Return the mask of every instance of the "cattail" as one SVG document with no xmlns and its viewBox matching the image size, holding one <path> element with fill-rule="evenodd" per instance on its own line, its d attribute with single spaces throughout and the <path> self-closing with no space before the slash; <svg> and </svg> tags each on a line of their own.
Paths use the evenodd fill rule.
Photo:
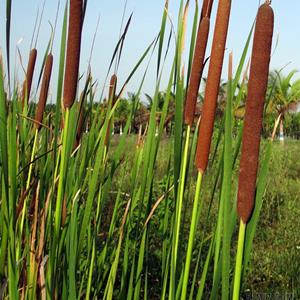
<svg viewBox="0 0 300 300">
<path fill-rule="evenodd" d="M 109 101 L 111 98 L 112 102 L 112 107 L 115 103 L 116 99 L 115 92 L 116 94 L 117 76 L 116 74 L 113 74 L 110 80 L 109 91 Z"/>
<path fill-rule="evenodd" d="M 202 7 L 200 20 L 202 20 L 206 15 L 209 19 L 210 18 L 213 4 L 213 0 L 203 0 L 203 4 Z"/>
<path fill-rule="evenodd" d="M 220 0 L 217 13 L 216 22 L 212 46 L 211 56 L 205 93 L 204 102 L 200 124 L 198 142 L 195 163 L 199 171 L 203 173 L 206 169 L 210 150 L 211 140 L 213 130 L 215 113 L 216 109 L 218 94 L 223 62 L 225 48 L 228 29 L 231 5 L 231 0 Z"/>
<path fill-rule="evenodd" d="M 32 83 L 32 80 L 35 66 L 37 55 L 37 51 L 34 47 L 30 52 L 29 58 L 26 75 L 26 78 L 23 85 L 22 96 L 22 104 L 24 108 L 25 97 L 27 102 L 28 100 L 30 95 Z"/>
<path fill-rule="evenodd" d="M 37 131 L 38 130 L 39 130 L 41 126 L 44 111 L 47 99 L 49 87 L 51 76 L 53 61 L 53 55 L 49 54 L 46 59 L 44 72 L 43 75 L 40 93 L 39 101 L 37 107 L 35 118 L 36 123 L 35 123 Z"/>
<path fill-rule="evenodd" d="M 83 0 L 70 0 L 70 7 L 69 22 L 68 33 L 67 48 L 66 63 L 64 85 L 64 89 L 63 100 L 65 108 L 70 108 L 73 104 L 75 99 L 77 87 L 78 73 L 79 69 L 80 53 L 81 41 L 82 19 L 82 14 Z"/>
<path fill-rule="evenodd" d="M 252 54 L 250 70 L 250 75 L 248 85 L 248 94 L 246 104 L 245 116 L 241 155 L 238 191 L 238 200 L 237 205 L 238 213 L 244 224 L 248 222 L 253 210 L 256 184 L 260 143 L 260 137 L 262 126 L 263 111 L 266 92 L 267 88 L 269 67 L 271 51 L 273 31 L 274 21 L 274 16 L 273 11 L 268 2 L 264 3 L 266 4 L 261 5 L 258 11 L 255 29 Z"/>
<path fill-rule="evenodd" d="M 208 38 L 209 33 L 210 21 L 208 17 L 204 17 L 201 21 L 199 25 L 197 36 L 195 49 L 193 61 L 187 94 L 185 109 L 185 123 L 190 126 L 192 126 L 195 114 L 195 110 L 197 101 L 199 88 L 204 66 L 204 61 Z"/>
<path fill-rule="evenodd" d="M 109 88 L 109 101 L 112 101 L 112 108 L 115 104 L 116 100 L 116 90 L 117 80 L 117 76 L 118 75 L 114 74 L 111 76 Z M 109 119 L 107 130 L 106 133 L 105 141 L 105 145 L 109 144 L 108 143 L 109 138 L 110 134 L 111 124 Z"/>
</svg>

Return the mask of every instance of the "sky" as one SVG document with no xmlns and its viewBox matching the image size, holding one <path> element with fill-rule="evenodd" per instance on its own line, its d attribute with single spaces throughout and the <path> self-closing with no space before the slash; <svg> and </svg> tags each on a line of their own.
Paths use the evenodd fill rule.
<svg viewBox="0 0 300 300">
<path fill-rule="evenodd" d="M 85 73 L 87 69 L 92 42 L 99 17 L 99 26 L 95 41 L 91 64 L 93 78 L 98 81 L 98 87 L 99 91 L 106 87 L 105 80 L 111 56 L 119 37 L 125 0 L 89 0 L 86 15 L 83 32 L 80 73 Z M 132 21 L 126 39 L 117 75 L 119 84 L 123 83 L 147 47 L 159 32 L 164 5 L 164 0 L 128 0 L 125 15 L 125 22 L 133 12 Z M 300 70 L 300 28 L 299 24 L 300 6 L 300 0 L 273 0 L 272 5 L 275 15 L 275 22 L 273 48 L 273 53 L 271 61 L 271 69 L 280 69 L 286 65 L 282 73 L 286 73 L 293 69 Z M 37 11 L 41 12 L 43 0 L 17 0 L 12 2 L 11 49 L 11 69 L 16 69 L 17 80 L 23 81 L 24 73 L 20 67 L 20 60 L 15 50 L 19 47 L 23 65 L 27 65 L 28 56 L 32 34 L 36 17 Z M 240 57 L 252 24 L 255 18 L 259 4 L 259 0 L 233 0 L 223 71 L 223 77 L 226 77 L 226 66 L 228 54 L 232 50 L 234 58 L 234 65 L 237 66 Z M 46 0 L 45 8 L 37 43 L 38 55 L 37 66 L 40 68 L 51 30 L 49 23 L 54 24 L 58 4 L 57 0 Z M 50 101 L 54 101 L 58 68 L 60 38 L 65 0 L 61 0 L 59 10 L 57 27 L 53 49 L 54 61 L 53 78 L 50 89 Z M 156 75 L 156 55 L 153 55 L 142 91 L 150 94 L 154 93 Z M 167 83 L 174 51 L 174 38 L 172 38 L 170 52 L 165 64 L 162 80 L 161 89 L 165 88 Z M 139 86 L 148 61 L 146 60 L 127 87 L 127 91 L 136 92 Z M 195 6 L 195 1 L 191 0 L 188 17 L 187 32 L 186 54 L 183 61 L 187 64 L 188 60 L 187 55 Z M 0 25 L 2 29 L 0 40 L 0 46 L 5 56 L 5 0 L 0 0 L 2 3 L 0 13 Z M 176 28 L 179 7 L 179 0 L 169 0 L 169 16 Z M 214 3 L 211 22 L 210 41 L 213 35 L 213 28 L 218 2 L 215 0 Z M 210 52 L 211 41 L 206 52 L 208 56 Z M 36 71 L 34 80 L 37 81 L 38 73 Z M 200 8 L 203 0 L 198 0 Z M 169 22 L 167 32 L 170 27 Z M 207 74 L 207 69 L 203 75 Z"/>
</svg>

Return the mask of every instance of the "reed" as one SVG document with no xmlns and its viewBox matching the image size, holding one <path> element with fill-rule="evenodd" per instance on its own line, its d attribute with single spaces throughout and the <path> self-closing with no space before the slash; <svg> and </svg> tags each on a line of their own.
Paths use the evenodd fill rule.
<svg viewBox="0 0 300 300">
<path fill-rule="evenodd" d="M 49 85 L 51 77 L 53 62 L 53 56 L 50 52 L 46 58 L 45 65 L 40 92 L 39 100 L 36 111 L 35 116 L 35 129 L 33 146 L 31 152 L 31 162 L 33 161 L 36 153 L 37 143 L 38 131 L 41 129 L 43 117 L 48 94 Z M 20 225 L 20 234 L 22 234 L 24 225 L 28 197 L 25 197 L 24 204 L 22 210 Z M 27 176 L 26 189 L 29 189 L 30 185 L 33 168 L 33 163 L 30 163 Z"/>
<path fill-rule="evenodd" d="M 212 9 L 213 3 L 214 0 L 203 0 L 203 3 L 201 13 L 201 20 L 205 17 L 206 17 L 210 18 Z"/>
<path fill-rule="evenodd" d="M 30 51 L 29 57 L 28 66 L 27 64 L 26 78 L 23 84 L 22 95 L 22 105 L 24 108 L 25 98 L 27 102 L 27 104 L 29 99 L 32 85 L 32 81 L 35 67 L 37 55 L 37 50 L 38 49 L 34 48 Z"/>
<path fill-rule="evenodd" d="M 210 21 L 208 17 L 204 17 L 201 21 L 199 25 L 196 42 L 194 55 L 189 84 L 187 92 L 187 95 L 185 107 L 185 123 L 190 126 L 192 126 L 194 120 L 195 112 L 196 105 L 198 97 L 198 93 L 203 71 L 204 67 L 205 54 L 206 52 L 208 37 L 209 33 Z"/>
<path fill-rule="evenodd" d="M 246 107 L 242 145 L 239 177 L 238 190 L 237 209 L 240 220 L 240 224 L 236 265 L 235 274 L 233 299 L 239 299 L 241 277 L 245 235 L 246 226 L 251 217 L 254 205 L 254 201 L 258 166 L 260 143 L 260 138 L 262 127 L 263 112 L 268 80 L 269 67 L 271 52 L 274 23 L 274 14 L 269 2 L 267 1 L 258 10 L 255 28 L 249 80 L 248 85 L 248 94 L 246 102 Z"/>
<path fill-rule="evenodd" d="M 46 103 L 48 94 L 49 85 L 51 77 L 53 62 L 53 56 L 50 52 L 46 59 L 42 82 L 39 99 L 35 115 L 35 130 L 33 147 L 31 153 L 31 161 L 33 161 L 36 152 L 37 142 L 38 131 L 39 131 L 42 125 L 43 115 L 45 108 Z M 27 205 L 27 197 L 25 197 L 25 201 L 23 206 L 20 227 L 20 231 L 22 234 L 24 223 L 25 213 Z M 32 172 L 34 164 L 30 163 L 28 172 L 27 176 L 26 189 L 28 189 L 30 185 Z"/>
<path fill-rule="evenodd" d="M 240 165 L 238 192 L 238 201 L 237 203 L 238 213 L 243 222 L 246 224 L 250 217 L 253 209 L 259 156 L 260 140 L 260 135 L 262 128 L 263 111 L 268 80 L 270 58 L 274 23 L 274 17 L 272 8 L 267 4 L 263 4 L 259 9 L 256 24 L 254 37 L 249 80 L 248 85 L 248 94 L 246 102 L 246 108 L 242 146 Z"/>
<path fill-rule="evenodd" d="M 186 140 L 187 144 L 185 148 L 185 156 L 188 152 L 188 146 L 190 134 L 190 129 L 193 124 L 195 114 L 195 110 L 198 97 L 199 88 L 204 66 L 204 62 L 209 32 L 210 25 L 210 21 L 208 17 L 203 17 L 200 21 L 196 39 L 195 49 L 191 71 L 191 75 L 189 80 L 189 84 L 187 92 L 187 96 L 185 105 L 184 118 L 185 122 L 188 126 Z M 184 269 L 183 279 L 182 284 L 181 299 L 186 299 L 188 282 L 192 255 L 193 243 L 195 235 L 196 227 L 197 209 L 199 204 L 202 176 L 198 176 L 196 187 L 195 200 L 193 205 L 192 216 L 189 235 L 188 244 L 186 252 L 186 259 Z M 182 180 L 185 181 L 184 177 Z M 184 170 L 183 174 L 186 172 Z"/>
<path fill-rule="evenodd" d="M 117 75 L 115 74 L 114 73 L 111 77 L 109 86 L 109 90 L 108 101 L 111 102 L 111 107 L 114 107 L 116 100 L 116 93 L 117 79 Z M 105 145 L 107 146 L 109 141 L 111 130 L 111 120 L 109 120 L 107 129 L 106 134 L 105 141 Z"/>
<path fill-rule="evenodd" d="M 50 261 L 47 275 L 50 286 L 49 291 L 54 292 L 55 288 L 55 277 L 56 267 L 59 260 L 60 252 L 58 247 L 61 236 L 63 213 L 63 202 L 65 205 L 66 174 L 67 173 L 69 160 L 76 133 L 73 124 L 74 110 L 71 111 L 76 95 L 79 69 L 81 41 L 83 14 L 83 0 L 70 0 L 69 18 L 65 70 L 64 78 L 63 103 L 65 110 L 65 115 L 64 126 L 62 136 L 62 143 L 61 156 L 59 168 L 59 177 L 54 214 L 54 234 L 52 246 L 51 260 Z"/>
<path fill-rule="evenodd" d="M 80 55 L 81 41 L 82 23 L 83 11 L 82 13 L 83 1 L 81 0 L 70 0 L 70 6 L 69 21 L 68 30 L 67 47 L 66 62 L 64 84 L 63 98 L 64 108 L 70 108 L 73 104 L 75 99 L 77 87 L 78 74 L 79 70 Z"/>
<path fill-rule="evenodd" d="M 110 81 L 109 90 L 109 101 L 111 98 L 112 102 L 112 107 L 115 103 L 116 99 L 116 93 L 117 79 L 117 75 L 115 74 L 114 73 L 111 77 Z"/>
<path fill-rule="evenodd" d="M 200 172 L 204 173 L 207 167 L 213 130 L 215 114 L 217 103 L 220 80 L 222 69 L 226 42 L 231 8 L 231 0 L 220 0 L 219 3 L 216 20 L 210 61 L 208 74 L 203 107 L 200 124 L 195 164 Z"/>
<path fill-rule="evenodd" d="M 44 109 L 45 111 L 45 107 L 47 100 L 48 94 L 51 77 L 53 62 L 53 56 L 50 52 L 47 57 L 46 59 L 44 72 L 42 80 L 41 88 L 40 93 L 39 100 L 36 111 L 35 118 L 35 125 L 37 130 L 40 130 L 42 124 Z"/>
</svg>

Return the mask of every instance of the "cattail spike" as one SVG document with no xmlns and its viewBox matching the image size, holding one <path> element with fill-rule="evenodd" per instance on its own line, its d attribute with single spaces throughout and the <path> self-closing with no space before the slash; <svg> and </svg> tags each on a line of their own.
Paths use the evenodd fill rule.
<svg viewBox="0 0 300 300">
<path fill-rule="evenodd" d="M 37 50 L 34 48 L 30 51 L 29 58 L 26 74 L 26 78 L 23 85 L 22 96 L 22 105 L 24 108 L 25 98 L 26 98 L 27 103 L 30 96 L 31 89 L 33 76 L 35 66 L 37 55 Z"/>
<path fill-rule="evenodd" d="M 205 17 L 206 17 L 210 18 L 213 4 L 213 0 L 203 0 L 203 4 L 202 7 L 200 20 L 201 20 Z"/>
<path fill-rule="evenodd" d="M 110 80 L 109 91 L 109 99 L 112 99 L 112 107 L 115 104 L 116 92 L 117 79 L 117 75 L 115 74 L 113 74 Z"/>
<path fill-rule="evenodd" d="M 70 11 L 69 18 L 68 37 L 67 44 L 66 67 L 65 72 L 64 87 L 63 100 L 65 108 L 70 108 L 73 104 L 75 99 L 77 87 L 78 76 L 80 56 L 81 39 L 82 23 L 82 16 L 83 0 L 70 0 Z"/>
<path fill-rule="evenodd" d="M 110 81 L 109 90 L 109 101 L 112 101 L 112 108 L 115 104 L 116 100 L 116 93 L 117 79 L 117 75 L 115 74 L 114 73 L 111 77 Z M 111 121 L 109 120 L 107 129 L 105 139 L 105 145 L 108 145 L 110 135 L 111 127 Z"/>
<path fill-rule="evenodd" d="M 201 21 L 199 25 L 196 42 L 194 56 L 193 61 L 187 94 L 185 109 L 185 123 L 192 127 L 195 114 L 195 110 L 197 101 L 199 88 L 204 66 L 205 55 L 207 44 L 209 32 L 210 25 L 210 21 L 208 17 L 204 17 Z"/>
<path fill-rule="evenodd" d="M 35 118 L 36 124 L 35 122 L 36 128 L 38 131 L 41 127 L 41 125 L 43 118 L 43 114 L 44 112 L 47 99 L 52 70 L 53 62 L 53 55 L 49 54 L 46 59 L 44 72 L 43 75 L 40 93 L 39 101 L 37 107 Z"/>
<path fill-rule="evenodd" d="M 205 92 L 204 102 L 200 124 L 197 148 L 195 163 L 200 173 L 204 173 L 207 167 L 213 130 L 215 114 L 218 96 L 220 80 L 221 75 L 228 29 L 231 6 L 231 0 L 220 0 L 217 13 L 215 28 L 208 75 Z"/>
<path fill-rule="evenodd" d="M 260 137 L 262 126 L 263 111 L 268 80 L 269 66 L 270 61 L 274 22 L 274 14 L 272 8 L 266 3 L 261 5 L 258 11 L 255 29 L 249 79 L 248 86 L 248 94 L 246 102 L 246 108 L 242 144 L 238 190 L 238 198 L 237 207 L 238 213 L 244 224 L 250 219 L 254 205 L 257 172 L 260 144 Z"/>
</svg>

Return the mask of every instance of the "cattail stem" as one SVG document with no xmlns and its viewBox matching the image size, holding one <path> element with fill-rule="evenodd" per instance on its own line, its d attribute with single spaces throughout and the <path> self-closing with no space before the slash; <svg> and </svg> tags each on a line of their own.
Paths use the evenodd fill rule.
<svg viewBox="0 0 300 300">
<path fill-rule="evenodd" d="M 33 145 L 31 153 L 30 165 L 29 166 L 27 177 L 26 186 L 26 190 L 28 190 L 30 186 L 31 181 L 31 177 L 33 168 L 33 163 L 32 163 L 34 159 L 36 151 L 38 134 L 38 129 L 36 129 L 35 132 Z M 26 196 L 24 200 L 24 204 L 23 205 L 21 218 L 20 222 L 19 233 L 20 240 L 21 239 L 23 231 L 25 216 L 27 205 L 28 196 Z M 21 245 L 17 245 L 16 255 L 16 259 L 19 259 L 21 254 Z"/>
<path fill-rule="evenodd" d="M 58 187 L 58 188 L 55 213 L 55 238 L 57 239 L 59 238 L 59 234 L 61 222 L 61 214 L 63 195 L 63 186 L 64 178 L 66 171 L 66 157 L 67 149 L 68 145 L 67 144 L 69 127 L 69 123 L 70 109 L 68 108 L 66 109 L 65 118 L 65 126 L 63 130 L 63 140 L 61 156 L 60 171 L 60 177 Z"/>
<path fill-rule="evenodd" d="M 68 34 L 67 45 L 66 64 L 64 84 L 63 102 L 65 108 L 69 108 L 73 105 L 75 98 L 76 94 L 78 77 L 80 57 L 81 38 L 82 28 L 82 14 L 83 0 L 70 0 L 70 10 L 69 19 Z"/>
<path fill-rule="evenodd" d="M 176 203 L 175 220 L 174 224 L 174 228 L 172 242 L 171 268 L 170 277 L 170 289 L 169 291 L 170 295 L 170 299 L 174 299 L 175 295 L 175 281 L 177 262 L 178 249 L 180 229 L 181 216 L 182 212 L 182 207 L 184 194 L 184 190 L 186 175 L 187 164 L 189 144 L 190 135 L 191 127 L 187 126 L 186 137 L 182 163 L 181 168 L 179 186 L 179 190 Z"/>
<path fill-rule="evenodd" d="M 234 280 L 233 299 L 233 300 L 237 300 L 239 299 L 240 291 L 241 280 L 242 268 L 243 257 L 244 247 L 246 224 L 245 225 L 241 219 L 239 228 L 238 245 L 236 257 L 236 262 Z"/>
<path fill-rule="evenodd" d="M 239 299 L 243 258 L 244 244 L 246 226 L 252 214 L 254 203 L 256 184 L 260 143 L 260 137 L 262 126 L 262 121 L 265 97 L 268 81 L 269 65 L 270 61 L 274 21 L 274 14 L 272 9 L 268 3 L 261 5 L 258 11 L 255 28 L 248 89 L 248 94 L 246 102 L 246 108 L 243 135 L 240 165 L 240 170 L 238 187 L 237 206 L 238 214 L 240 218 L 240 223 L 238 244 L 234 284 L 234 290 L 233 299 Z"/>
<path fill-rule="evenodd" d="M 201 172 L 198 172 L 197 182 L 196 185 L 196 189 L 193 206 L 191 223 L 190 228 L 186 258 L 184 270 L 184 274 L 182 288 L 181 299 L 184 300 L 186 299 L 188 282 L 190 269 L 190 265 L 191 263 L 193 246 L 197 224 L 197 217 L 201 211 L 201 206 L 199 209 L 200 196 L 202 179 L 203 175 Z"/>
<path fill-rule="evenodd" d="M 219 3 L 216 21 L 209 68 L 207 82 L 205 92 L 204 102 L 199 131 L 199 135 L 195 163 L 199 171 L 205 172 L 207 167 L 213 130 L 215 114 L 217 103 L 219 89 L 220 79 L 222 71 L 223 61 L 226 42 L 228 29 L 231 6 L 231 0 L 220 0 Z"/>
</svg>

